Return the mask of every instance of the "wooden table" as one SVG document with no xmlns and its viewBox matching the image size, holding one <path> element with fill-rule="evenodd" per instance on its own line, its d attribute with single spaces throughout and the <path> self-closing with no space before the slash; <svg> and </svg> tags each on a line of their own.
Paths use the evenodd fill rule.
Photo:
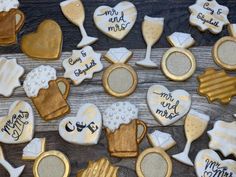
<svg viewBox="0 0 236 177">
<path fill-rule="evenodd" d="M 127 100 L 136 105 L 139 109 L 139 118 L 145 121 L 149 126 L 149 132 L 158 129 L 172 134 L 178 144 L 167 153 L 171 155 L 177 153 L 183 150 L 186 141 L 183 126 L 183 120 L 167 127 L 161 127 L 153 118 L 148 109 L 146 102 L 146 93 L 149 87 L 156 83 L 166 85 L 170 90 L 179 89 L 184 89 L 191 93 L 192 97 L 192 108 L 204 113 L 210 115 L 211 119 L 208 129 L 212 129 L 214 121 L 219 120 L 232 121 L 236 119 L 231 116 L 235 113 L 236 99 L 234 98 L 229 105 L 223 106 L 217 103 L 209 104 L 205 98 L 198 95 L 196 91 L 198 86 L 196 77 L 203 72 L 205 68 L 210 67 L 218 68 L 213 61 L 211 54 L 211 47 L 219 38 L 228 34 L 226 29 L 218 35 L 213 35 L 208 32 L 201 33 L 195 28 L 190 26 L 188 20 L 189 15 L 188 6 L 194 3 L 196 0 L 180 0 L 176 1 L 172 0 L 136 0 L 134 3 L 138 10 L 138 18 L 134 27 L 127 37 L 121 41 L 116 41 L 109 38 L 104 35 L 95 28 L 92 18 L 93 13 L 96 7 L 106 4 L 112 6 L 118 3 L 118 0 L 107 1 L 103 0 L 84 0 L 84 4 L 86 8 L 86 18 L 85 27 L 89 35 L 98 37 L 99 41 L 93 45 L 93 48 L 99 52 L 104 53 L 111 47 L 126 47 L 134 52 L 133 58 L 129 62 L 135 69 L 138 73 L 139 80 L 138 87 L 134 94 L 121 100 L 123 101 Z M 165 32 L 160 40 L 154 47 L 152 57 L 155 62 L 159 63 L 164 52 L 170 47 L 165 37 L 176 31 L 191 33 L 196 40 L 196 47 L 191 49 L 195 56 L 198 64 L 196 74 L 186 82 L 173 82 L 168 80 L 159 69 L 147 69 L 136 66 L 135 62 L 144 58 L 145 54 L 145 44 L 142 38 L 140 26 L 145 14 L 152 16 L 165 17 Z M 39 23 L 44 19 L 51 18 L 57 21 L 62 27 L 64 38 L 63 53 L 60 60 L 50 62 L 34 61 L 25 56 L 20 50 L 19 44 L 8 47 L 0 47 L 0 56 L 13 57 L 17 58 L 19 64 L 25 68 L 25 73 L 42 64 L 47 64 L 56 68 L 58 76 L 62 76 L 64 72 L 61 65 L 61 61 L 71 55 L 71 50 L 76 49 L 76 45 L 81 39 L 80 33 L 78 28 L 66 20 L 62 14 L 59 7 L 60 0 L 22 0 L 20 9 L 26 14 L 26 21 L 24 26 L 19 35 L 19 42 L 22 35 L 26 34 L 35 30 Z M 103 132 L 98 144 L 94 146 L 82 146 L 70 144 L 61 139 L 58 133 L 58 124 L 60 120 L 49 122 L 44 122 L 39 116 L 35 108 L 36 130 L 35 137 L 46 137 L 47 141 L 46 150 L 59 150 L 65 153 L 69 158 L 72 166 L 71 177 L 76 176 L 76 172 L 80 169 L 86 167 L 89 160 L 96 160 L 104 156 L 108 157 L 113 164 L 121 167 L 119 170 L 119 177 L 135 177 L 135 158 L 128 159 L 112 158 L 108 155 L 106 138 Z M 96 104 L 103 114 L 105 108 L 109 105 L 119 100 L 110 96 L 104 92 L 101 82 L 102 72 L 95 75 L 94 79 L 85 81 L 79 86 L 71 86 L 71 90 L 69 98 L 69 103 L 71 107 L 71 112 L 68 116 L 75 116 L 81 105 L 88 102 Z M 26 144 L 16 145 L 6 145 L 2 144 L 6 157 L 15 167 L 26 163 L 26 167 L 22 176 L 27 177 L 33 176 L 32 171 L 33 162 L 25 161 L 21 160 L 22 150 Z M 33 106 L 32 102 L 28 99 L 22 87 L 18 87 L 10 98 L 5 98 L 0 95 L 0 115 L 2 116 L 7 114 L 10 104 L 16 100 L 24 100 L 28 102 Z M 186 166 L 174 160 L 173 177 L 195 177 L 194 168 Z M 204 149 L 208 147 L 209 137 L 205 134 L 191 145 L 190 158 L 193 160 L 199 150 Z M 218 0 L 219 3 L 228 6 L 230 10 L 229 19 L 232 23 L 236 23 L 236 0 L 229 0 L 226 2 L 222 0 Z M 140 145 L 140 151 L 150 147 L 146 138 Z M 0 166 L 0 177 L 8 177 L 7 172 Z M 109 64 L 103 58 L 102 61 L 106 68 Z M 23 84 L 25 75 L 20 79 Z M 235 76 L 235 72 L 230 74 Z"/>
</svg>

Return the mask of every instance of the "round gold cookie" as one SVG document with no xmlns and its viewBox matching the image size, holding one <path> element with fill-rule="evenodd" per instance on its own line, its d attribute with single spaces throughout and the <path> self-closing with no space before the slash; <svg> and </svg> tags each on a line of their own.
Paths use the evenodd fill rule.
<svg viewBox="0 0 236 177">
<path fill-rule="evenodd" d="M 178 81 L 182 81 L 186 80 L 191 77 L 194 73 L 196 69 L 196 61 L 194 56 L 189 50 L 182 48 L 172 47 L 165 53 L 161 61 L 161 67 L 164 74 L 167 77 L 171 80 Z"/>
<path fill-rule="evenodd" d="M 224 69 L 229 70 L 236 70 L 236 61 L 235 57 L 236 51 L 236 38 L 234 37 L 227 36 L 220 39 L 216 42 L 212 50 L 212 52 L 215 63 Z"/>
<path fill-rule="evenodd" d="M 172 162 L 169 156 L 163 149 L 156 147 L 154 148 L 149 148 L 143 151 L 139 156 L 136 163 L 136 172 L 138 176 L 139 177 L 171 177 L 172 171 Z"/>
<path fill-rule="evenodd" d="M 136 71 L 130 66 L 126 64 L 120 63 L 116 63 L 118 64 L 114 64 L 109 67 L 104 71 L 102 79 L 103 81 L 103 85 L 106 91 L 111 95 L 117 97 L 124 97 L 129 95 L 133 93 L 135 90 L 137 86 L 138 82 L 138 77 Z"/>
<path fill-rule="evenodd" d="M 70 173 L 70 166 L 69 159 L 62 153 L 58 151 L 52 150 L 54 151 L 48 151 L 41 154 L 36 160 L 33 167 L 33 171 L 34 177 L 50 177 L 52 173 L 54 177 L 68 177 Z"/>
</svg>

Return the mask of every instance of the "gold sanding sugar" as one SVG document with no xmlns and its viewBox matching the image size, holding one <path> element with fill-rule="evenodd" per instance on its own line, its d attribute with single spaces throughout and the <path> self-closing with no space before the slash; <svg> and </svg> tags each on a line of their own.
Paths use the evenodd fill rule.
<svg viewBox="0 0 236 177">
<path fill-rule="evenodd" d="M 236 48 L 236 43 L 231 41 L 226 41 L 222 43 L 218 48 L 218 54 L 219 58 L 221 61 L 222 62 L 229 65 L 236 65 L 236 60 L 235 56 Z"/>
<path fill-rule="evenodd" d="M 168 165 L 166 161 L 160 154 L 154 153 L 148 153 L 143 159 L 141 163 L 141 169 L 145 177 L 165 177 L 167 173 L 168 169 Z"/>
<path fill-rule="evenodd" d="M 65 172 L 65 166 L 62 160 L 59 158 L 55 156 L 48 156 L 44 158 L 40 161 L 38 168 L 38 171 L 39 177 L 63 177 L 63 176 Z"/>
<path fill-rule="evenodd" d="M 185 54 L 178 52 L 174 52 L 171 54 L 170 55 L 167 60 L 167 68 L 171 74 L 178 76 L 181 76 L 185 74 L 191 69 L 192 65 L 190 60 Z"/>
<path fill-rule="evenodd" d="M 108 83 L 111 89 L 115 92 L 119 93 L 123 93 L 127 91 L 132 87 L 133 83 L 133 79 L 132 75 L 127 69 L 123 68 L 118 68 L 114 70 L 110 73 L 108 80 Z"/>
</svg>

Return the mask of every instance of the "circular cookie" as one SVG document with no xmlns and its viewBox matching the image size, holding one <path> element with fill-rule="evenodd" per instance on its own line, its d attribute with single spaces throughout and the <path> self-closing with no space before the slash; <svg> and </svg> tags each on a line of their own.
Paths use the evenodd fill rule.
<svg viewBox="0 0 236 177">
<path fill-rule="evenodd" d="M 172 164 L 171 160 L 169 156 L 165 151 L 160 148 L 154 147 L 156 148 L 149 148 L 143 151 L 139 156 L 136 163 L 136 172 L 138 176 L 139 177 L 170 177 L 172 173 Z"/>
<path fill-rule="evenodd" d="M 188 50 L 183 48 L 179 48 L 173 47 L 174 48 L 170 48 L 164 55 L 161 62 L 161 66 L 162 70 L 166 77 L 167 77 L 172 80 L 177 81 L 182 81 L 186 80 L 191 77 L 194 73 L 196 69 L 196 62 L 195 58 L 192 53 Z"/>
<path fill-rule="evenodd" d="M 218 65 L 224 69 L 229 70 L 236 70 L 236 62 L 235 58 L 236 44 L 236 38 L 228 36 L 226 37 L 224 37 L 217 41 L 214 46 L 212 51 L 214 60 L 216 63 Z"/>
<path fill-rule="evenodd" d="M 117 63 L 112 65 L 106 69 L 103 75 L 103 85 L 106 91 L 113 96 L 118 97 L 123 97 L 127 96 L 131 94 L 135 91 L 138 82 L 138 78 L 137 74 L 134 69 L 130 66 L 126 64 L 121 63 Z"/>
<path fill-rule="evenodd" d="M 33 171 L 34 177 L 49 177 L 53 174 L 54 177 L 68 177 L 70 172 L 70 164 L 68 158 L 62 153 L 58 151 L 48 151 L 43 153 L 36 159 L 36 160 L 33 167 Z"/>
</svg>

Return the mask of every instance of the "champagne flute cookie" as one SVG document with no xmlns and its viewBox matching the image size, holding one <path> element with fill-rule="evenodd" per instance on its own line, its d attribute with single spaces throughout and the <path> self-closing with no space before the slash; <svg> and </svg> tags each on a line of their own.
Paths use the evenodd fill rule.
<svg viewBox="0 0 236 177">
<path fill-rule="evenodd" d="M 161 67 L 164 74 L 167 77 L 171 80 L 178 81 L 182 81 L 186 80 L 191 77 L 194 73 L 196 69 L 196 61 L 194 56 L 190 51 L 185 48 L 187 48 L 193 45 L 195 42 L 191 35 L 186 33 L 175 32 L 167 38 L 170 43 L 173 47 L 168 50 L 163 56 L 162 60 L 161 61 Z"/>
</svg>

